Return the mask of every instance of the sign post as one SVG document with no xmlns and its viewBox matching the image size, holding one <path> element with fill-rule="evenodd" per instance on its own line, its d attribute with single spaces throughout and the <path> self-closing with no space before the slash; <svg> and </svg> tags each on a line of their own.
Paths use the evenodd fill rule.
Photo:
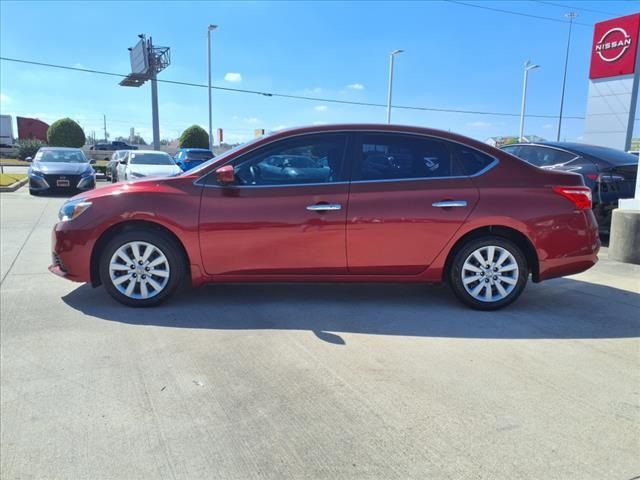
<svg viewBox="0 0 640 480">
<path fill-rule="evenodd" d="M 584 136 L 585 142 L 619 149 L 627 151 L 630 149 L 640 83 L 640 13 L 604 21 L 595 25 L 591 56 L 589 92 Z M 619 208 L 613 210 L 610 235 L 609 258 L 620 261 L 640 264 L 640 175 L 636 174 L 636 181 L 634 198 L 619 200 Z M 638 170 L 640 173 L 640 157 L 638 158 Z"/>
</svg>

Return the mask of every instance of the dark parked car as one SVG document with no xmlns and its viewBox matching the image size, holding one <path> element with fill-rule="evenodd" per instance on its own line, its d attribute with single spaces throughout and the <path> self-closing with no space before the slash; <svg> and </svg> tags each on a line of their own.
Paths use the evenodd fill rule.
<svg viewBox="0 0 640 480">
<path fill-rule="evenodd" d="M 618 200 L 622 198 L 630 198 L 634 196 L 635 183 L 638 167 L 638 158 L 634 155 L 610 148 L 576 143 L 560 142 L 547 142 L 541 143 L 515 144 L 501 147 L 502 149 L 536 166 L 547 170 L 573 172 L 582 175 L 586 186 L 592 189 L 593 209 L 601 232 L 605 233 L 609 231 L 611 220 L 611 211 L 618 206 Z"/>
<path fill-rule="evenodd" d="M 584 271 L 596 263 L 600 243 L 591 204 L 591 192 L 580 175 L 537 168 L 505 152 L 466 137 L 426 128 L 386 125 L 325 125 L 278 132 L 233 149 L 181 175 L 120 183 L 77 196 L 62 206 L 53 234 L 51 272 L 71 280 L 101 285 L 117 300 L 131 306 L 152 306 L 171 296 L 185 280 L 196 286 L 210 282 L 448 282 L 457 296 L 473 308 L 488 310 L 502 307 L 517 299 L 531 276 L 535 282 Z M 305 157 L 304 168 L 279 168 L 279 174 L 261 175 L 265 168 L 272 172 L 273 158 L 290 158 Z M 325 164 L 330 174 L 318 176 Z"/>
<path fill-rule="evenodd" d="M 113 142 L 101 143 L 97 143 L 89 148 L 92 150 L 104 150 L 108 151 L 121 150 L 137 150 L 138 148 L 137 146 L 131 145 L 125 142 L 121 141 L 111 141 Z"/>
<path fill-rule="evenodd" d="M 214 155 L 209 149 L 195 148 L 180 148 L 174 157 L 176 163 L 184 172 L 191 169 L 214 157 Z"/>
<path fill-rule="evenodd" d="M 94 161 L 88 161 L 81 149 L 57 147 L 44 147 L 39 149 L 32 161 L 28 171 L 30 194 L 35 195 L 42 193 L 59 191 L 72 192 L 91 190 L 95 187 L 95 180 L 96 174 L 91 165 Z"/>
<path fill-rule="evenodd" d="M 114 152 L 111 157 L 106 166 L 105 173 L 106 179 L 114 183 L 118 181 L 117 171 L 117 167 L 121 160 L 125 158 L 129 150 L 119 150 Z"/>
</svg>

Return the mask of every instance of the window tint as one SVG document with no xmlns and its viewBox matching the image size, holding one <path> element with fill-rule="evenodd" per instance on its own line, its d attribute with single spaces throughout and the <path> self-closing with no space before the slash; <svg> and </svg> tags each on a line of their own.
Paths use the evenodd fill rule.
<svg viewBox="0 0 640 480">
<path fill-rule="evenodd" d="M 565 163 L 577 157 L 577 155 L 563 151 L 545 147 L 529 146 L 522 145 L 518 150 L 517 155 L 524 160 L 536 166 L 541 167 Z"/>
<path fill-rule="evenodd" d="M 345 135 L 314 135 L 304 137 L 300 139 L 286 140 L 264 148 L 243 158 L 235 168 L 235 174 L 239 184 L 244 185 L 278 185 L 334 182 L 342 180 L 342 169 L 346 139 Z"/>
<path fill-rule="evenodd" d="M 129 164 L 146 165 L 173 165 L 174 161 L 169 155 L 163 152 L 151 153 L 135 153 L 131 152 L 129 158 Z"/>
<path fill-rule="evenodd" d="M 495 159 L 488 155 L 474 149 L 461 145 L 455 145 L 454 148 L 455 154 L 454 159 L 466 175 L 476 175 L 493 163 Z"/>
<path fill-rule="evenodd" d="M 356 168 L 354 174 L 354 180 L 384 180 L 422 178 L 433 178 L 455 176 L 464 174 L 452 161 L 450 143 L 440 140 L 392 134 L 364 134 L 362 138 L 360 153 L 361 158 L 356 163 Z"/>
</svg>

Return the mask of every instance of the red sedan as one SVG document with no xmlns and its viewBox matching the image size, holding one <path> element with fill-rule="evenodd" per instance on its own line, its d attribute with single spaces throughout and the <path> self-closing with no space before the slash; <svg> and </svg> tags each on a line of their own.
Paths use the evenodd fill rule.
<svg viewBox="0 0 640 480">
<path fill-rule="evenodd" d="M 78 195 L 64 205 L 53 233 L 53 273 L 75 281 L 102 284 L 115 299 L 130 306 L 151 306 L 168 299 L 185 281 L 194 286 L 214 282 L 448 282 L 457 296 L 470 307 L 486 310 L 501 308 L 515 300 L 522 292 L 530 274 L 534 282 L 585 271 L 596 263 L 600 244 L 591 204 L 591 192 L 577 174 L 541 170 L 509 154 L 466 137 L 430 129 L 385 125 L 330 125 L 284 131 L 252 141 L 176 177 L 149 179 L 118 184 Z"/>
</svg>

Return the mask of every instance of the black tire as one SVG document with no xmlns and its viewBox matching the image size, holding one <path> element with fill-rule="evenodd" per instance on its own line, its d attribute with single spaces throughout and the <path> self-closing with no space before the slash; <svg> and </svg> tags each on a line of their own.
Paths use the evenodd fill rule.
<svg viewBox="0 0 640 480">
<path fill-rule="evenodd" d="M 457 250 L 450 264 L 448 279 L 454 294 L 465 304 L 475 309 L 488 311 L 502 308 L 510 304 L 517 299 L 524 289 L 529 275 L 529 265 L 523 252 L 515 243 L 502 237 L 494 236 L 487 236 L 469 240 Z M 478 249 L 492 246 L 502 248 L 511 254 L 518 268 L 517 277 L 513 278 L 516 282 L 512 290 L 501 299 L 493 301 L 485 301 L 475 298 L 465 287 L 463 281 L 463 267 L 467 259 Z M 488 281 L 483 271 L 483 279 L 469 285 L 479 285 L 481 281 Z M 495 287 L 490 287 L 496 293 Z"/>
<path fill-rule="evenodd" d="M 103 250 L 99 261 L 101 281 L 108 293 L 116 300 L 125 305 L 135 307 L 149 307 L 157 305 L 167 300 L 180 288 L 186 276 L 186 263 L 182 251 L 173 239 L 167 234 L 160 230 L 150 229 L 139 229 L 120 233 L 110 240 Z M 112 256 L 122 246 L 130 242 L 138 241 L 149 243 L 161 251 L 167 259 L 169 266 L 169 279 L 165 287 L 158 294 L 146 299 L 140 299 L 132 298 L 119 291 L 110 278 L 109 267 Z"/>
</svg>

